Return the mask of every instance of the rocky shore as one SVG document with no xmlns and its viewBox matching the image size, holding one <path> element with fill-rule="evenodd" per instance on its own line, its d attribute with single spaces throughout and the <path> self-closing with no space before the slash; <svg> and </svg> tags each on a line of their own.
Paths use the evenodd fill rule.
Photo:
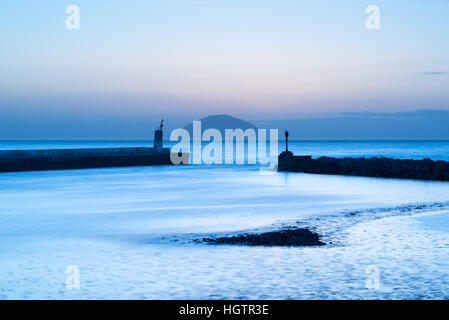
<svg viewBox="0 0 449 320">
<path fill-rule="evenodd" d="M 213 238 L 203 238 L 202 241 L 209 244 L 222 245 L 238 245 L 261 246 L 322 246 L 327 245 L 321 241 L 318 234 L 306 228 L 290 228 L 277 231 L 275 231 L 257 234 L 244 234 L 236 236 Z"/>
<path fill-rule="evenodd" d="M 314 159 L 310 156 L 295 156 L 289 151 L 280 153 L 278 160 L 278 171 L 284 171 L 323 174 L 390 178 L 426 180 L 449 181 L 449 162 L 445 161 L 434 161 L 430 159 L 416 160 L 395 159 L 382 157 L 364 158 L 342 158 L 322 157 Z"/>
</svg>

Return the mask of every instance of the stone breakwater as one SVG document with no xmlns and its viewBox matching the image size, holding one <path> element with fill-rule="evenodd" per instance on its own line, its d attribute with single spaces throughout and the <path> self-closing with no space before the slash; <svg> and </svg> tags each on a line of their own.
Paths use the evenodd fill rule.
<svg viewBox="0 0 449 320">
<path fill-rule="evenodd" d="M 322 157 L 314 159 L 310 156 L 296 156 L 292 153 L 288 151 L 281 153 L 278 158 L 278 171 L 298 172 L 319 174 L 357 176 L 390 178 L 411 179 L 424 180 L 449 181 L 449 162 L 445 161 L 434 161 L 430 159 L 416 160 L 395 159 L 382 157 L 362 158 L 342 158 Z"/>
<path fill-rule="evenodd" d="M 166 149 L 156 152 L 153 148 L 139 147 L 137 148 L 98 148 L 76 149 L 29 150 L 16 150 L 0 151 L 0 172 L 32 171 L 47 170 L 75 169 L 92 168 L 117 167 L 142 166 L 165 165 L 171 165 L 170 150 Z"/>
</svg>

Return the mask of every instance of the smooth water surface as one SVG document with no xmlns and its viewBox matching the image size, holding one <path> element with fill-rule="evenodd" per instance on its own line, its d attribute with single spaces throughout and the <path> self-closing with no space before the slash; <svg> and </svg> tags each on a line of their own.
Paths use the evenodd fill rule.
<svg viewBox="0 0 449 320">
<path fill-rule="evenodd" d="M 93 298 L 172 299 L 246 299 L 433 298 L 449 297 L 449 281 L 446 276 L 449 271 L 449 237 L 448 233 L 449 183 L 285 173 L 261 172 L 257 166 L 173 166 L 94 169 L 0 174 L 0 299 Z M 339 156 L 359 156 L 378 155 L 404 157 L 448 159 L 449 142 L 309 142 L 294 142 L 290 148 L 296 153 Z M 275 248 L 232 246 L 212 246 L 191 241 L 207 236 L 276 229 L 288 225 L 308 226 L 317 229 L 330 244 L 326 247 L 294 248 Z M 69 147 L 136 146 L 143 142 L 15 142 L 1 142 L 0 149 Z M 381 285 L 377 291 L 366 288 L 366 268 L 373 265 L 380 269 Z M 80 290 L 69 290 L 66 286 L 66 268 L 73 265 L 80 269 Z"/>
</svg>

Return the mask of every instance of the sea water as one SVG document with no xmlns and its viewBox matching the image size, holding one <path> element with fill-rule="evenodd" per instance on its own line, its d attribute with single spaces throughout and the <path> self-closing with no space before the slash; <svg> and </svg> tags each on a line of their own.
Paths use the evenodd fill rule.
<svg viewBox="0 0 449 320">
<path fill-rule="evenodd" d="M 179 166 L 115 168 L 11 173 L 0 173 L 0 299 L 304 299 L 449 298 L 449 215 L 449 183 L 439 182 L 318 175 L 295 173 L 262 172 L 259 166 L 249 165 Z M 288 148 L 296 154 L 309 154 L 315 156 L 382 156 L 402 158 L 449 160 L 449 141 L 291 141 Z M 292 225 L 312 228 L 321 234 L 328 246 L 322 247 L 270 247 L 214 246 L 194 241 L 207 237 L 273 230 Z M 152 146 L 152 141 L 2 141 L 0 149 L 23 149 Z M 79 272 L 79 288 L 68 285 L 74 266 Z M 373 269 L 378 277 L 378 286 L 370 286 Z"/>
</svg>

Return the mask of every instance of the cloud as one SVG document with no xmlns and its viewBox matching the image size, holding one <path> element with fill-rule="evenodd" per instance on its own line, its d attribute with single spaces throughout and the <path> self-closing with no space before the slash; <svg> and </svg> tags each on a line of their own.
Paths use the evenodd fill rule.
<svg viewBox="0 0 449 320">
<path fill-rule="evenodd" d="M 443 72 L 440 71 L 436 72 L 426 72 L 418 73 L 418 75 L 444 75 L 449 73 L 447 72 Z"/>
</svg>

